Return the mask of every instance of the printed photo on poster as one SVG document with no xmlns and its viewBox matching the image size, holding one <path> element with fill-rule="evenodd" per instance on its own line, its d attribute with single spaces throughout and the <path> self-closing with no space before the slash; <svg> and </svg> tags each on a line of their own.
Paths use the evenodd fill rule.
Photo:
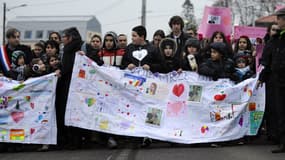
<svg viewBox="0 0 285 160">
<path fill-rule="evenodd" d="M 160 126 L 161 124 L 162 111 L 161 109 L 149 107 L 148 110 L 146 117 L 145 123 L 157 126 Z"/>
<path fill-rule="evenodd" d="M 202 86 L 196 85 L 190 85 L 189 88 L 188 101 L 196 102 L 200 102 L 201 100 L 202 90 Z"/>
<path fill-rule="evenodd" d="M 146 93 L 150 95 L 155 95 L 156 93 L 157 88 L 157 84 L 154 82 L 153 82 L 148 86 L 150 87 L 146 88 Z"/>
<path fill-rule="evenodd" d="M 211 24 L 221 24 L 221 16 L 212 15 L 208 15 L 208 23 Z"/>
</svg>

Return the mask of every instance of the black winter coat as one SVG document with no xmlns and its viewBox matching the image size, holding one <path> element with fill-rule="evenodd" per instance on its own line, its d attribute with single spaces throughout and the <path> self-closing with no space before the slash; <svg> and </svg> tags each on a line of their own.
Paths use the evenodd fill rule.
<svg viewBox="0 0 285 160">
<path fill-rule="evenodd" d="M 139 45 L 129 44 L 126 49 L 126 52 L 123 57 L 121 67 L 123 69 L 127 68 L 129 64 L 133 64 L 138 67 L 139 65 L 140 64 L 142 67 L 145 63 L 146 64 L 150 66 L 150 70 L 153 71 L 152 68 L 153 68 L 153 64 L 158 64 L 161 60 L 160 55 L 157 48 L 152 45 L 153 44 L 147 43 L 145 45 L 141 46 Z M 133 52 L 143 50 L 143 49 L 147 50 L 147 55 L 143 58 L 141 62 L 139 63 L 139 60 L 138 60 L 134 57 L 133 56 Z"/>
<path fill-rule="evenodd" d="M 261 64 L 265 67 L 262 71 L 259 78 L 260 81 L 264 82 L 268 80 L 271 75 L 275 84 L 281 86 L 285 87 L 285 33 L 281 34 L 279 33 L 274 36 L 268 42 L 265 46 L 263 52 L 261 60 Z"/>
<path fill-rule="evenodd" d="M 220 61 L 214 61 L 210 59 L 209 58 L 206 62 L 202 63 L 198 69 L 198 73 L 205 76 L 212 77 L 215 81 L 219 79 L 220 78 L 228 78 L 234 81 L 237 81 L 238 79 L 233 73 L 235 72 L 234 63 L 231 59 L 228 59 Z"/>
</svg>

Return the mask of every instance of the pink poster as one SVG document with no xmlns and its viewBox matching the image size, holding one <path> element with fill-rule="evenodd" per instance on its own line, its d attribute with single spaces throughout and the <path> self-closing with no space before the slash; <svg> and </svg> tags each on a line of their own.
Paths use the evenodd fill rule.
<svg viewBox="0 0 285 160">
<path fill-rule="evenodd" d="M 231 11 L 229 8 L 219 7 L 210 7 L 206 6 L 204 10 L 204 13 L 203 18 L 198 30 L 198 34 L 202 34 L 204 38 L 211 38 L 212 35 L 215 31 L 219 31 L 223 32 L 226 36 L 230 36 L 231 34 L 231 26 L 232 22 L 231 15 Z"/>
<path fill-rule="evenodd" d="M 234 26 L 234 39 L 238 39 L 241 36 L 245 35 L 249 37 L 251 39 L 262 38 L 265 36 L 267 29 L 268 28 L 259 27 L 255 27 L 239 26 Z"/>
<path fill-rule="evenodd" d="M 279 5 L 281 4 L 275 6 L 275 11 L 277 11 L 283 8 L 285 8 L 285 5 Z"/>
</svg>

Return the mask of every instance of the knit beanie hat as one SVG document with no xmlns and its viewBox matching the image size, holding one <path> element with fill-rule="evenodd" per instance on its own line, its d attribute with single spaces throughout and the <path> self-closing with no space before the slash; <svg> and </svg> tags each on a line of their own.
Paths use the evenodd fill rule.
<svg viewBox="0 0 285 160">
<path fill-rule="evenodd" d="M 210 48 L 215 50 L 221 54 L 221 55 L 225 56 L 227 51 L 227 47 L 225 43 L 221 42 L 214 42 L 210 44 Z"/>
<path fill-rule="evenodd" d="M 18 58 L 19 60 L 20 56 L 23 56 L 25 59 L 25 53 L 23 51 L 17 50 L 18 51 L 14 51 L 12 54 L 12 58 L 10 59 L 12 59 L 12 63 L 17 66 L 18 66 Z"/>
</svg>

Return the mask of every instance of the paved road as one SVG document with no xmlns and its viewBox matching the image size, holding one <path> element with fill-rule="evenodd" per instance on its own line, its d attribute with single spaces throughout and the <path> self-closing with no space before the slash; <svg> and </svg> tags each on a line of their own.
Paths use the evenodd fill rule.
<svg viewBox="0 0 285 160">
<path fill-rule="evenodd" d="M 216 148 L 211 147 L 207 145 L 198 146 L 180 145 L 176 145 L 172 146 L 168 143 L 158 142 L 155 143 L 149 148 L 144 149 L 137 147 L 137 144 L 120 144 L 119 149 L 111 150 L 101 146 L 95 146 L 91 149 L 85 149 L 70 151 L 66 150 L 43 152 L 35 152 L 31 151 L 27 152 L 11 153 L 0 153 L 0 160 L 285 160 L 285 154 L 272 154 L 270 150 L 277 146 L 272 145 L 265 141 L 259 141 L 254 141 L 249 144 L 241 145 L 226 145 Z"/>
</svg>

